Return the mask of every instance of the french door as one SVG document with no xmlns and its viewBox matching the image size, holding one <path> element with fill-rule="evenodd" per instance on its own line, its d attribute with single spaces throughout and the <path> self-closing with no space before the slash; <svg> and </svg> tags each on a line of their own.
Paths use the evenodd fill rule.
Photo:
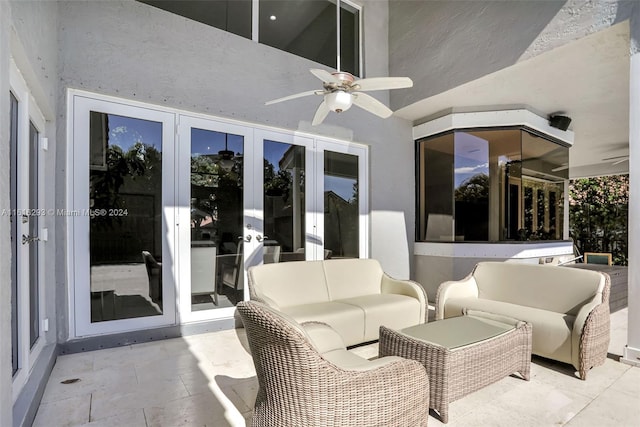
<svg viewBox="0 0 640 427">
<path fill-rule="evenodd" d="M 174 157 L 175 123 L 174 114 L 156 110 L 80 96 L 73 96 L 73 174 L 71 178 L 71 208 L 66 214 L 72 222 L 73 253 L 70 257 L 75 277 L 74 302 L 74 322 L 76 336 L 83 336 L 148 328 L 175 323 L 175 287 L 174 283 L 176 260 L 175 246 Z"/>
<path fill-rule="evenodd" d="M 11 90 L 9 94 L 10 110 L 10 209 L 3 209 L 3 216 L 9 216 L 11 224 L 11 323 L 12 337 L 11 346 L 14 400 L 27 380 L 29 372 L 44 344 L 43 334 L 47 328 L 43 327 L 44 313 L 44 289 L 41 271 L 44 260 L 43 251 L 47 233 L 45 219 L 47 212 L 43 207 L 42 174 L 44 147 L 45 119 L 32 97 L 22 76 L 12 60 L 10 78 Z"/>
<path fill-rule="evenodd" d="M 367 257 L 366 147 L 226 121 L 126 103 L 107 97 L 94 98 L 83 92 L 72 96 L 73 117 L 71 197 L 70 238 L 74 243 L 70 269 L 74 272 L 74 327 L 76 336 L 121 332 L 173 324 L 232 317 L 236 303 L 249 298 L 246 269 L 258 264 L 346 257 Z"/>
</svg>

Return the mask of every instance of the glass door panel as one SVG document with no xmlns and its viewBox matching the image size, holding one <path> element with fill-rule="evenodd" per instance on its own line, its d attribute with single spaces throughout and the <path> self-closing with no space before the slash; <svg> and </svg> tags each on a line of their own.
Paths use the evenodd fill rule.
<svg viewBox="0 0 640 427">
<path fill-rule="evenodd" d="M 368 258 L 368 230 L 367 193 L 362 190 L 367 188 L 366 166 L 368 153 L 366 147 L 355 144 L 351 145 L 326 141 L 319 141 L 317 145 L 318 156 L 316 162 L 318 172 L 318 178 L 322 183 L 322 193 L 316 196 L 318 204 L 322 206 L 322 215 L 318 220 L 318 233 L 323 239 L 322 251 L 324 258 Z"/>
<path fill-rule="evenodd" d="M 90 249 L 90 280 L 91 322 L 97 322 L 159 315 L 163 314 L 162 269 L 163 256 L 162 249 L 162 158 L 163 154 L 162 123 L 100 112 L 90 111 L 90 179 L 89 183 Z"/>
<path fill-rule="evenodd" d="M 190 188 L 190 202 L 191 310 L 196 311 L 224 307 L 232 307 L 243 298 L 243 214 L 244 210 L 243 189 L 243 169 L 244 137 L 240 135 L 195 128 L 191 128 Z"/>
<path fill-rule="evenodd" d="M 38 215 L 27 215 L 25 219 L 28 223 L 28 232 L 27 241 L 23 238 L 23 244 L 28 243 L 28 262 L 30 322 L 30 347 L 32 349 L 40 335 L 40 312 L 39 301 L 40 295 L 39 286 L 38 263 L 38 244 L 39 226 Z M 39 206 L 38 182 L 39 132 L 33 123 L 30 123 L 29 130 L 29 188 L 28 192 L 29 204 L 29 209 L 36 212 Z"/>
<path fill-rule="evenodd" d="M 359 258 L 359 203 L 358 159 L 356 155 L 324 151 L 324 248 L 330 257 L 343 258 Z"/>
<path fill-rule="evenodd" d="M 263 152 L 264 156 L 263 197 L 264 218 L 263 263 L 269 263 L 305 260 L 306 231 L 305 222 L 305 147 L 276 141 L 264 140 Z"/>
</svg>

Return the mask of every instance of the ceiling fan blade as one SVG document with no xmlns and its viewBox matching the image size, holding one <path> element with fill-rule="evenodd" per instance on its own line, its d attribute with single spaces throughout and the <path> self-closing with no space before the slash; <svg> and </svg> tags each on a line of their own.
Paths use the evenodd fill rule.
<svg viewBox="0 0 640 427">
<path fill-rule="evenodd" d="M 384 118 L 390 117 L 394 113 L 389 108 L 379 101 L 371 96 L 364 93 L 359 93 L 357 92 L 352 94 L 353 96 L 353 103 L 361 108 L 378 116 Z"/>
<path fill-rule="evenodd" d="M 328 106 L 326 102 L 323 100 L 321 104 L 319 106 L 315 114 L 312 123 L 313 127 L 314 126 L 321 124 L 324 120 L 330 111 Z"/>
<path fill-rule="evenodd" d="M 322 93 L 322 91 L 312 90 L 314 91 L 309 91 L 295 94 L 280 98 L 266 102 L 265 105 L 270 105 L 281 102 L 302 97 L 318 94 Z"/>
<path fill-rule="evenodd" d="M 413 86 L 413 81 L 407 77 L 380 77 L 376 78 L 368 78 L 355 81 L 353 86 L 357 85 L 357 91 L 370 91 L 394 89 L 408 88 Z"/>
<path fill-rule="evenodd" d="M 617 165 L 626 161 L 629 161 L 629 158 L 627 157 L 614 161 L 614 162 L 610 164 L 613 166 Z"/>
<path fill-rule="evenodd" d="M 329 83 L 341 84 L 342 82 L 341 80 L 334 76 L 329 72 L 325 70 L 321 69 L 310 69 L 310 72 L 319 79 L 324 82 Z"/>
</svg>

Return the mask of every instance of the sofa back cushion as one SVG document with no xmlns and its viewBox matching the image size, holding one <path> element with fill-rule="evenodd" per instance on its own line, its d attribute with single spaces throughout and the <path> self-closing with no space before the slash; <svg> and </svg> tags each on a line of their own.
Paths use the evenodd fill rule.
<svg viewBox="0 0 640 427">
<path fill-rule="evenodd" d="M 473 274 L 478 286 L 479 298 L 505 302 L 553 311 L 559 313 L 576 315 L 580 307 L 587 302 L 594 300 L 602 301 L 602 294 L 605 284 L 605 276 L 598 272 L 567 267 L 548 266 L 511 262 L 481 262 L 477 266 Z"/>
<path fill-rule="evenodd" d="M 329 301 L 329 294 L 327 289 L 322 261 L 301 261 L 297 262 L 271 263 L 252 267 L 248 270 L 250 290 L 253 297 L 261 298 L 265 296 L 271 299 L 281 307 L 285 307 Z"/>
<path fill-rule="evenodd" d="M 378 261 L 371 259 L 330 259 L 323 262 L 330 300 L 336 300 L 356 297 L 365 295 L 380 294 L 383 271 Z"/>
</svg>

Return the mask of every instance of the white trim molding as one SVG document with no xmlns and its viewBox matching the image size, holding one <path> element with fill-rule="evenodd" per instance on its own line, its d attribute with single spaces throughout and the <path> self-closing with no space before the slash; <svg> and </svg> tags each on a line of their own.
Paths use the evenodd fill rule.
<svg viewBox="0 0 640 427">
<path fill-rule="evenodd" d="M 514 126 L 525 126 L 550 136 L 568 145 L 573 145 L 574 139 L 574 132 L 569 130 L 565 131 L 550 126 L 547 119 L 540 116 L 526 109 L 515 109 L 511 110 L 490 111 L 474 112 L 452 112 L 446 115 L 413 127 L 413 136 L 414 140 L 438 134 L 447 131 L 455 129 L 480 128 Z"/>
</svg>

